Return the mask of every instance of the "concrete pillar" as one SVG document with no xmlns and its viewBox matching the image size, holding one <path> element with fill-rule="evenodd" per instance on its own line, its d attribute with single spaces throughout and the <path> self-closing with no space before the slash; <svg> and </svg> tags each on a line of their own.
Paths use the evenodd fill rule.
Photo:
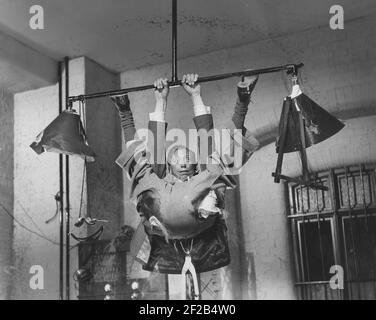
<svg viewBox="0 0 376 320">
<path fill-rule="evenodd" d="M 118 235 L 123 221 L 122 216 L 123 205 L 122 196 L 122 169 L 116 165 L 115 160 L 121 152 L 121 138 L 119 121 L 116 109 L 108 97 L 86 101 L 85 108 L 85 117 L 84 121 L 89 144 L 97 155 L 95 162 L 88 163 L 84 182 L 83 179 L 84 161 L 79 158 L 70 157 L 70 195 L 72 224 L 71 231 L 80 236 L 86 236 L 96 230 L 100 225 L 104 225 L 104 232 L 101 239 L 112 239 Z M 107 70 L 93 61 L 85 57 L 70 60 L 69 66 L 70 78 L 69 89 L 71 95 L 76 95 L 117 89 L 119 85 L 119 76 Z M 88 228 L 84 227 L 80 228 L 72 227 L 79 215 L 80 205 L 82 215 L 90 215 L 94 218 L 108 220 L 108 223 L 101 224 Z M 78 252 L 76 248 L 71 251 L 71 276 L 78 269 Z M 78 293 L 75 289 L 74 281 L 71 277 L 71 296 L 74 300 Z M 73 107 L 78 111 L 80 103 L 75 103 Z M 82 182 L 83 184 L 83 196 L 81 200 Z M 72 245 L 76 243 L 72 238 Z"/>
<path fill-rule="evenodd" d="M 15 272 L 13 282 L 13 299 L 58 299 L 59 251 L 59 227 L 58 218 L 49 224 L 44 222 L 55 213 L 56 207 L 54 196 L 59 189 L 59 166 L 57 153 L 47 153 L 38 156 L 29 146 L 37 134 L 47 126 L 58 114 L 58 85 L 22 93 L 15 95 L 14 179 L 14 216 L 22 225 L 16 223 L 14 232 Z M 82 203 L 82 214 L 86 214 L 89 209 L 93 217 L 108 219 L 109 223 L 105 225 L 105 232 L 102 238 L 111 238 L 117 235 L 121 222 L 121 171 L 114 162 L 120 151 L 120 135 L 115 108 L 111 106 L 108 99 L 89 101 L 86 106 L 86 119 L 88 140 L 98 156 L 96 163 L 88 164 Z M 70 94 L 73 95 L 96 91 L 117 89 L 119 77 L 86 58 L 77 58 L 69 62 L 70 70 Z M 92 230 L 74 227 L 80 209 L 84 162 L 81 158 L 71 156 L 70 161 L 70 199 L 71 231 L 80 236 L 85 235 Z M 34 291 L 29 284 L 31 276 L 29 268 L 34 265 L 40 265 L 44 271 L 44 289 Z M 76 242 L 71 239 L 71 283 L 71 299 L 76 298 L 77 294 L 72 276 L 74 271 L 78 268 L 78 259 Z"/>
<path fill-rule="evenodd" d="M 0 88 L 0 117 L 1 121 L 0 130 L 0 299 L 8 299 L 10 294 L 11 274 L 13 270 L 12 265 L 12 250 L 13 228 L 13 220 L 11 216 L 13 213 L 13 146 L 14 130 L 13 97 Z"/>
<path fill-rule="evenodd" d="M 105 224 L 105 230 L 103 238 L 110 239 L 117 235 L 123 222 L 122 214 L 123 208 L 122 185 L 122 170 L 115 162 L 116 158 L 121 154 L 121 132 L 117 110 L 108 97 L 86 101 L 86 133 L 89 138 L 89 142 L 97 155 L 96 161 L 92 163 L 88 164 L 87 177 L 88 211 L 94 217 L 109 220 L 109 223 Z M 110 72 L 91 60 L 85 59 L 85 93 L 114 90 L 119 88 L 119 76 Z"/>
</svg>

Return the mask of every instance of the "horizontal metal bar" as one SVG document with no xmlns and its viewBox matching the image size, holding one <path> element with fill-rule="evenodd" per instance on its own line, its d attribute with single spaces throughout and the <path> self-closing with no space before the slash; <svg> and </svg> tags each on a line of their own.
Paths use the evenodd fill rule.
<svg viewBox="0 0 376 320">
<path fill-rule="evenodd" d="M 303 178 L 304 179 L 290 177 L 274 172 L 272 174 L 273 177 L 277 177 L 279 179 L 286 180 L 284 181 L 296 183 L 299 185 L 306 187 L 310 187 L 316 189 L 318 189 L 324 191 L 328 191 L 328 187 L 325 186 L 319 183 L 317 183 L 312 180 L 306 180 Z"/>
<path fill-rule="evenodd" d="M 303 67 L 303 63 L 298 64 L 290 64 L 274 67 L 258 69 L 241 71 L 216 75 L 204 77 L 199 77 L 196 83 L 200 83 L 221 80 L 233 77 L 248 76 L 271 73 L 277 72 L 285 70 L 290 73 L 295 74 L 299 68 Z M 150 84 L 152 85 L 147 85 L 116 90 L 95 93 L 83 95 L 73 96 L 69 96 L 69 102 L 80 101 L 97 98 L 112 96 L 121 95 L 133 92 L 143 91 L 147 90 L 154 89 L 154 85 Z M 181 79 L 176 81 L 169 81 L 168 83 L 170 88 L 181 86 L 182 84 Z"/>
<path fill-rule="evenodd" d="M 309 282 L 296 282 L 295 284 L 296 286 L 307 285 L 319 285 L 328 284 L 331 282 L 329 281 L 311 281 Z"/>
<path fill-rule="evenodd" d="M 330 284 L 330 281 L 310 281 L 312 282 L 306 281 L 308 282 L 297 282 L 296 281 L 295 286 L 304 286 L 315 285 L 319 285 Z M 363 283 L 368 282 L 373 283 L 371 282 L 376 282 L 376 279 L 375 279 L 369 278 L 371 279 L 348 279 L 344 281 L 346 284 L 351 283 Z"/>
<path fill-rule="evenodd" d="M 308 212 L 303 214 L 299 213 L 295 214 L 287 215 L 287 218 L 292 219 L 296 218 L 297 219 L 307 217 L 317 217 L 317 215 L 324 218 L 331 218 L 334 216 L 335 212 L 333 209 L 327 209 L 329 210 L 322 211 L 318 213 L 318 212 Z M 349 211 L 350 210 L 345 210 L 347 211 L 338 211 L 336 212 L 339 216 L 343 218 L 350 218 Z M 355 216 L 359 218 L 364 218 L 367 216 L 365 215 L 364 215 L 363 211 L 359 209 L 360 210 L 354 211 L 353 210 L 353 215 L 357 215 Z M 376 212 L 368 212 L 368 217 L 376 217 Z"/>
<path fill-rule="evenodd" d="M 334 211 L 322 211 L 320 212 L 313 212 L 301 214 L 288 215 L 287 218 L 290 219 L 294 219 L 312 217 L 316 217 L 318 216 L 323 219 L 325 218 L 332 218 L 333 212 Z M 329 217 L 328 216 L 329 214 Z"/>
</svg>

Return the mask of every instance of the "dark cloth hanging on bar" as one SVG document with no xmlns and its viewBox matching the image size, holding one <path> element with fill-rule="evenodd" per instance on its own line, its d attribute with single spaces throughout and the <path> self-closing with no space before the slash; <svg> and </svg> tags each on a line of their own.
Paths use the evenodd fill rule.
<svg viewBox="0 0 376 320">
<path fill-rule="evenodd" d="M 95 154 L 89 145 L 88 145 L 84 129 L 79 115 L 73 110 L 65 110 L 56 118 L 37 136 L 35 140 L 30 146 L 38 155 L 46 151 L 59 153 L 69 155 L 76 155 L 86 159 L 87 161 L 91 162 L 95 160 Z"/>
<path fill-rule="evenodd" d="M 344 126 L 344 124 L 316 103 L 303 93 L 292 99 L 288 97 L 285 99 L 281 114 L 279 133 L 280 137 L 282 133 L 282 124 L 286 122 L 284 118 L 286 114 L 283 109 L 287 108 L 287 104 L 292 104 L 290 111 L 287 115 L 289 118 L 287 122 L 288 124 L 285 143 L 283 149 L 285 153 L 299 151 L 300 146 L 299 121 L 299 117 L 298 112 L 301 112 L 305 125 L 304 129 L 306 148 L 319 143 L 329 138 L 341 130 Z M 277 143 L 277 149 L 278 147 L 278 141 Z"/>
</svg>

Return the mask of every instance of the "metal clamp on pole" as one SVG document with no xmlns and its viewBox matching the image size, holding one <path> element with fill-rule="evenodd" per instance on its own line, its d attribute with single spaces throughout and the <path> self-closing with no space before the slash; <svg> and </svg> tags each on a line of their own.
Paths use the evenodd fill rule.
<svg viewBox="0 0 376 320">
<path fill-rule="evenodd" d="M 177 70 L 177 0 L 172 0 L 172 82 L 176 82 L 178 81 Z"/>
</svg>

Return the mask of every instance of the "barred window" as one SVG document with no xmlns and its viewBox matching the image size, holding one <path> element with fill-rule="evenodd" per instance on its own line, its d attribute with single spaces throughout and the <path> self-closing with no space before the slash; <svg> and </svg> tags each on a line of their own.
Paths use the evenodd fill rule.
<svg viewBox="0 0 376 320">
<path fill-rule="evenodd" d="M 375 165 L 358 165 L 349 167 L 340 168 L 316 174 L 317 181 L 328 187 L 327 191 L 317 190 L 290 183 L 288 184 L 289 206 L 288 218 L 290 223 L 291 239 L 295 262 L 296 284 L 300 299 L 376 299 L 376 192 Z M 340 265 L 344 271 L 344 289 L 331 289 L 330 280 L 334 274 L 330 274 L 330 268 L 335 265 Z"/>
</svg>

